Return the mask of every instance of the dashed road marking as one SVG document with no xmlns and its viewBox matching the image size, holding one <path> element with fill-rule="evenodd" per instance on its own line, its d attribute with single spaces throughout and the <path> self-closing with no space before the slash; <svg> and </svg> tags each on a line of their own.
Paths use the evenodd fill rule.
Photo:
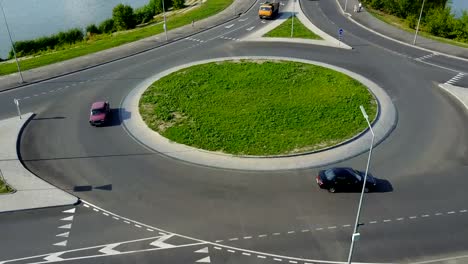
<svg viewBox="0 0 468 264">
<path fill-rule="evenodd" d="M 220 243 L 224 241 L 225 240 L 217 240 L 214 242 L 219 243 Z"/>
<path fill-rule="evenodd" d="M 98 212 L 99 212 L 99 210 L 95 208 L 93 208 L 93 211 Z"/>
<path fill-rule="evenodd" d="M 352 225 L 349 224 L 345 224 L 347 225 L 343 225 L 342 227 L 350 227 Z"/>
<path fill-rule="evenodd" d="M 214 249 L 221 250 L 223 248 L 219 247 L 216 247 L 215 245 Z"/>
<path fill-rule="evenodd" d="M 277 236 L 281 234 L 282 233 L 273 233 L 274 236 Z"/>
<path fill-rule="evenodd" d="M 286 233 L 291 234 L 295 233 L 295 231 L 289 231 Z"/>
<path fill-rule="evenodd" d="M 456 212 L 453 211 L 449 211 L 451 212 L 447 212 L 447 214 L 454 214 Z"/>
<path fill-rule="evenodd" d="M 304 233 L 305 232 L 309 232 L 311 230 L 307 229 L 302 230 L 300 231 Z"/>
<path fill-rule="evenodd" d="M 266 234 L 262 234 L 257 236 L 260 238 L 262 238 L 268 236 Z"/>
<path fill-rule="evenodd" d="M 124 223 L 129 224 L 130 224 L 130 221 L 128 221 L 124 220 Z"/>
<path fill-rule="evenodd" d="M 239 239 L 237 238 L 230 238 L 229 241 L 237 241 Z"/>
<path fill-rule="evenodd" d="M 401 217 L 402 218 L 398 218 L 395 220 L 400 221 L 404 220 L 405 219 Z"/>
<path fill-rule="evenodd" d="M 266 259 L 266 256 L 261 255 L 257 255 L 257 259 L 258 258 Z"/>
<path fill-rule="evenodd" d="M 242 252 L 242 255 L 250 256 L 251 254 L 246 252 Z"/>
<path fill-rule="evenodd" d="M 446 82 L 444 83 L 446 84 L 450 84 L 452 85 L 457 82 L 466 75 L 464 74 L 466 73 L 459 72 L 461 73 L 459 73 L 455 76 Z"/>
<path fill-rule="evenodd" d="M 328 227 L 328 229 L 336 229 L 338 227 L 336 226 L 332 226 Z"/>
<path fill-rule="evenodd" d="M 154 232 L 154 230 L 147 228 L 146 230 L 150 232 Z"/>
<path fill-rule="evenodd" d="M 382 221 L 385 223 L 390 222 L 392 221 L 389 219 L 387 219 Z"/>
<path fill-rule="evenodd" d="M 418 217 L 416 216 L 410 216 L 409 219 L 416 219 Z"/>
<path fill-rule="evenodd" d="M 247 236 L 242 238 L 246 239 L 251 239 L 253 237 L 251 236 Z"/>
<path fill-rule="evenodd" d="M 466 213 L 468 211 L 466 210 L 461 210 L 458 212 L 462 213 Z"/>
<path fill-rule="evenodd" d="M 112 218 L 116 220 L 121 220 L 117 217 L 113 216 Z"/>
<path fill-rule="evenodd" d="M 109 216 L 109 214 L 104 212 L 102 214 L 106 216 Z"/>
<path fill-rule="evenodd" d="M 245 29 L 248 31 L 250 31 L 254 29 L 256 27 L 254 26 L 250 27 Z"/>
<path fill-rule="evenodd" d="M 280 262 L 283 260 L 278 258 L 273 258 L 273 260 Z"/>
<path fill-rule="evenodd" d="M 228 29 L 234 26 L 236 24 L 231 24 L 227 26 L 224 27 Z"/>
<path fill-rule="evenodd" d="M 439 54 L 432 53 L 430 54 L 416 58 L 415 60 L 420 61 L 431 58 L 432 57 L 436 56 Z"/>
<path fill-rule="evenodd" d="M 138 228 L 141 228 L 141 226 L 136 224 L 134 226 Z"/>
<path fill-rule="evenodd" d="M 426 217 L 429 217 L 429 215 L 425 214 L 423 215 L 420 216 L 424 218 Z"/>
<path fill-rule="evenodd" d="M 376 224 L 378 222 L 376 221 L 371 221 L 368 223 L 372 224 Z"/>
<path fill-rule="evenodd" d="M 237 251 L 228 249 L 227 251 L 231 253 L 235 253 Z"/>
</svg>

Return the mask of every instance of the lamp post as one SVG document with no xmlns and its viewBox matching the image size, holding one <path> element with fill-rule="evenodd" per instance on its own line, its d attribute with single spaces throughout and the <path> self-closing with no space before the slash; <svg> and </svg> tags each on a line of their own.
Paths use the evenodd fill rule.
<svg viewBox="0 0 468 264">
<path fill-rule="evenodd" d="M 291 32 L 291 38 L 293 37 L 294 25 L 295 9 L 296 0 L 294 0 L 293 5 L 293 12 L 292 17 Z"/>
<path fill-rule="evenodd" d="M 421 9 L 419 18 L 416 30 L 414 39 L 413 44 L 414 45 L 416 44 L 417 36 L 420 24 L 420 23 L 422 16 L 425 0 L 423 0 L 422 6 Z"/>
<path fill-rule="evenodd" d="M 345 1 L 344 12 L 348 11 L 347 10 L 347 6 L 348 0 Z"/>
<path fill-rule="evenodd" d="M 348 259 L 348 264 L 351 264 L 352 257 L 354 246 L 354 242 L 359 239 L 360 235 L 360 233 L 358 233 L 359 221 L 361 210 L 362 203 L 365 190 L 366 183 L 368 172 L 374 141 L 375 136 L 367 114 L 363 106 L 361 104 L 360 109 L 362 114 L 366 120 L 367 123 L 372 135 L 372 138 L 368 157 L 365 174 L 362 188 L 357 212 L 356 219 L 352 236 L 351 246 L 350 247 Z"/>
<path fill-rule="evenodd" d="M 13 52 L 17 66 L 17 67 L 19 74 L 20 78 L 20 82 L 18 83 L 23 83 L 24 81 L 21 71 L 19 63 L 17 57 L 14 45 L 10 32 L 9 28 L 5 14 L 2 4 L 0 0 L 0 7 L 2 11 L 6 27 L 10 40 Z"/>
<path fill-rule="evenodd" d="M 162 2 L 163 13 L 164 21 L 163 27 L 164 29 L 166 42 L 168 40 L 167 31 L 166 21 L 166 17 L 164 3 L 165 0 L 161 0 Z"/>
</svg>

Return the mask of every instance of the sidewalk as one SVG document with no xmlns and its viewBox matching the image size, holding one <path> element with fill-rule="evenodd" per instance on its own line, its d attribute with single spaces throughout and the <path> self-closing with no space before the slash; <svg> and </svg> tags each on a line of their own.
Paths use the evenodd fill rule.
<svg viewBox="0 0 468 264">
<path fill-rule="evenodd" d="M 19 140 L 23 127 L 27 124 L 28 120 L 32 118 L 33 113 L 22 115 L 22 119 L 15 117 L 3 120 L 0 120 L 0 169 L 6 182 L 11 187 L 16 191 L 10 194 L 4 194 L 0 195 L 0 213 L 4 212 L 39 208 L 55 206 L 71 205 L 77 203 L 79 199 L 65 192 L 39 178 L 27 170 L 20 161 L 17 152 L 17 141 Z"/>
<path fill-rule="evenodd" d="M 0 91 L 6 90 L 71 73 L 101 65 L 150 50 L 204 31 L 239 17 L 243 13 L 247 12 L 254 4 L 255 0 L 235 0 L 229 7 L 217 14 L 200 21 L 195 21 L 194 27 L 190 24 L 167 32 L 168 41 L 165 40 L 165 34 L 163 33 L 117 47 L 61 62 L 22 72 L 25 83 L 19 84 L 19 77 L 18 73 L 8 75 L 4 76 L 0 76 Z"/>
<path fill-rule="evenodd" d="M 347 7 L 346 13 L 350 14 L 350 19 L 364 27 L 372 30 L 383 35 L 407 44 L 413 46 L 414 34 L 405 31 L 392 26 L 376 18 L 367 12 L 365 8 L 359 13 L 353 13 L 353 6 L 359 4 L 359 0 L 347 0 Z M 423 48 L 431 51 L 438 52 L 468 60 L 468 48 L 461 47 L 447 44 L 423 37 L 418 35 L 416 43 L 417 47 Z M 343 11 L 345 3 L 346 0 L 336 0 Z"/>
</svg>

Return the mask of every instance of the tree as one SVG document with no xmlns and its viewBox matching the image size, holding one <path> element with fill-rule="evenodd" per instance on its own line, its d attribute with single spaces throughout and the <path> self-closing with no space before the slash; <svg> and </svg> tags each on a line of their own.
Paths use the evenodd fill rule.
<svg viewBox="0 0 468 264">
<path fill-rule="evenodd" d="M 112 18 L 105 20 L 99 25 L 99 31 L 102 33 L 110 33 L 115 31 L 114 22 Z"/>
<path fill-rule="evenodd" d="M 118 4 L 118 5 L 114 7 L 112 17 L 114 21 L 114 25 L 116 30 L 125 30 L 135 28 L 136 24 L 132 6 L 122 4 Z"/>
<path fill-rule="evenodd" d="M 148 22 L 152 20 L 155 13 L 154 14 L 154 9 L 147 5 L 143 6 L 143 7 L 135 9 L 134 15 L 135 17 L 136 24 L 140 24 Z"/>
<path fill-rule="evenodd" d="M 172 0 L 172 5 L 174 8 L 175 9 L 180 9 L 184 7 L 185 7 L 184 2 L 184 0 Z"/>
<path fill-rule="evenodd" d="M 99 34 L 101 33 L 97 26 L 95 24 L 91 24 L 86 27 L 86 32 L 92 34 Z"/>
</svg>

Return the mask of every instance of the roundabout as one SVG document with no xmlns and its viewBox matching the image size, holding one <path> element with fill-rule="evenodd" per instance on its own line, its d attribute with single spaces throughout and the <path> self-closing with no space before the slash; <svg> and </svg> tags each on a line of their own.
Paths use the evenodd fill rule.
<svg viewBox="0 0 468 264">
<path fill-rule="evenodd" d="M 0 241 L 2 263 L 97 263 L 154 263 L 269 263 L 342 263 L 347 258 L 359 195 L 354 192 L 331 194 L 319 190 L 314 181 L 318 171 L 329 166 L 351 167 L 362 171 L 365 167 L 370 136 L 366 131 L 350 141 L 330 149 L 309 154 L 270 158 L 242 157 L 199 150 L 169 141 L 148 128 L 139 114 L 139 98 L 152 83 L 169 74 L 191 66 L 234 59 L 272 59 L 309 63 L 342 72 L 366 86 L 378 101 L 379 113 L 373 125 L 377 144 L 371 160 L 370 173 L 390 186 L 386 191 L 366 194 L 361 217 L 361 240 L 357 243 L 354 260 L 363 263 L 452 263 L 466 255 L 468 210 L 466 206 L 468 129 L 465 109 L 437 86 L 453 77 L 453 72 L 412 60 L 428 54 L 419 50 L 374 38 L 368 32 L 346 21 L 332 1 L 300 2 L 305 14 L 312 14 L 311 21 L 330 34 L 334 34 L 338 23 L 348 33 L 346 42 L 355 49 L 348 50 L 297 43 L 236 41 L 267 26 L 256 20 L 256 10 L 251 10 L 238 19 L 168 45 L 100 66 L 6 92 L 1 94 L 2 118 L 15 116 L 15 109 L 10 106 L 12 98 L 20 98 L 23 112 L 36 112 L 35 116 L 24 129 L 18 147 L 22 163 L 33 174 L 81 199 L 80 205 L 3 214 L 0 220 L 6 239 Z M 98 98 L 108 100 L 115 107 L 110 125 L 96 129 L 88 125 L 89 105 Z"/>
</svg>

